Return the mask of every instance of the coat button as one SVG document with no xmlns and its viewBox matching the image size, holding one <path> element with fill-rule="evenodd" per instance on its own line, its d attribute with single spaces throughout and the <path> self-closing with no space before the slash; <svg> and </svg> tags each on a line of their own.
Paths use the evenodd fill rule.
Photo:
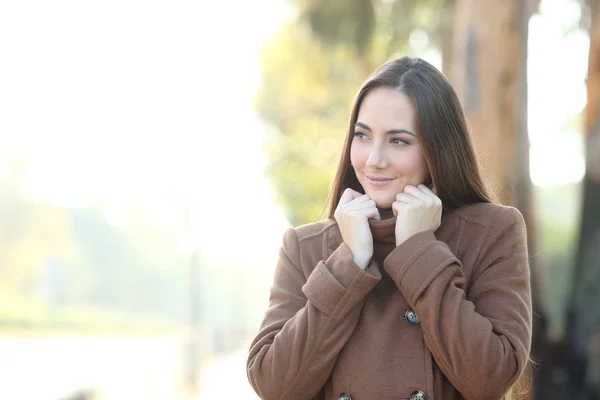
<svg viewBox="0 0 600 400">
<path fill-rule="evenodd" d="M 419 390 L 412 392 L 409 399 L 410 400 L 426 400 L 427 398 L 427 397 L 423 391 Z"/>
<path fill-rule="evenodd" d="M 413 324 L 417 324 L 421 321 L 420 320 L 417 314 L 411 309 L 410 309 L 406 311 L 405 316 L 409 323 Z"/>
<path fill-rule="evenodd" d="M 350 393 L 344 392 L 338 397 L 338 400 L 352 400 Z"/>
</svg>

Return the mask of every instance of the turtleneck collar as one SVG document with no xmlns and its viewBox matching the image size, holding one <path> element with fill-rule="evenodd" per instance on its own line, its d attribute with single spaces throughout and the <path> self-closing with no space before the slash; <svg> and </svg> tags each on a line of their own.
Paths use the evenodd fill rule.
<svg viewBox="0 0 600 400">
<path fill-rule="evenodd" d="M 395 227 L 397 218 L 394 215 L 394 217 L 382 220 L 376 220 L 370 219 L 369 224 L 374 240 L 378 242 L 395 244 Z"/>
</svg>

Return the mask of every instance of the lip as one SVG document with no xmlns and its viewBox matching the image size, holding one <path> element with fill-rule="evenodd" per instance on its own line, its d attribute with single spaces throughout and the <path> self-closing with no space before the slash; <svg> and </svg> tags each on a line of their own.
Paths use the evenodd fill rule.
<svg viewBox="0 0 600 400">
<path fill-rule="evenodd" d="M 373 186 L 379 187 L 384 186 L 388 184 L 394 180 L 395 178 L 375 177 L 370 176 L 366 176 L 368 182 Z"/>
</svg>

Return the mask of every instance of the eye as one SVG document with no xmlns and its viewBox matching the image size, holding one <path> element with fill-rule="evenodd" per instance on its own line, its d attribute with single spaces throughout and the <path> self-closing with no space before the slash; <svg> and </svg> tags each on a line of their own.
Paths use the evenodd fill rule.
<svg viewBox="0 0 600 400">
<path fill-rule="evenodd" d="M 401 145 L 406 145 L 410 144 L 408 141 L 399 137 L 395 137 L 390 140 L 391 143 Z"/>
<path fill-rule="evenodd" d="M 353 135 L 353 136 L 358 138 L 361 139 L 368 139 L 368 135 L 364 133 L 359 131 L 355 131 Z"/>
</svg>

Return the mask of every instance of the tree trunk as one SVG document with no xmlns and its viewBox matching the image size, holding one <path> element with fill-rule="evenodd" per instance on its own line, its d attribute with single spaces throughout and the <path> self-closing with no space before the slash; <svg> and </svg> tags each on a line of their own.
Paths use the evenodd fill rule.
<svg viewBox="0 0 600 400">
<path fill-rule="evenodd" d="M 562 389 L 571 393 L 577 393 L 578 398 L 587 399 L 600 399 L 600 308 L 600 245 L 600 1 L 589 1 L 591 14 L 589 59 L 586 83 L 587 89 L 587 104 L 585 109 L 584 128 L 586 136 L 586 172 L 583 183 L 583 201 L 577 253 L 575 259 L 573 286 L 569 306 L 568 323 L 565 342 L 560 345 L 564 353 L 565 367 L 568 385 Z"/>
<path fill-rule="evenodd" d="M 530 255 L 536 254 L 535 228 L 529 171 L 529 142 L 527 128 L 527 59 L 528 21 L 538 4 L 538 0 L 527 0 L 523 2 L 496 0 L 484 1 L 456 0 L 455 8 L 453 53 L 449 76 L 462 102 L 486 178 L 502 203 L 518 208 L 524 216 L 528 229 L 528 242 Z M 537 275 L 536 258 L 530 257 L 534 311 L 534 337 L 532 355 L 535 360 L 545 337 Z M 525 391 L 532 386 L 531 382 L 535 369 L 530 368 L 517 385 L 518 391 Z M 529 390 L 523 398 L 533 398 L 533 391 Z"/>
<path fill-rule="evenodd" d="M 516 190 L 518 181 L 529 178 L 529 172 L 516 163 L 519 153 L 517 146 L 519 142 L 520 124 L 523 114 L 521 109 L 527 105 L 522 104 L 521 86 L 525 83 L 520 76 L 526 62 L 525 53 L 527 38 L 527 25 L 523 23 L 525 9 L 520 2 L 497 0 L 483 2 L 468 0 L 457 0 L 455 10 L 455 24 L 453 65 L 450 71 L 450 79 L 463 103 L 481 160 L 488 179 L 503 204 L 517 204 Z"/>
</svg>

